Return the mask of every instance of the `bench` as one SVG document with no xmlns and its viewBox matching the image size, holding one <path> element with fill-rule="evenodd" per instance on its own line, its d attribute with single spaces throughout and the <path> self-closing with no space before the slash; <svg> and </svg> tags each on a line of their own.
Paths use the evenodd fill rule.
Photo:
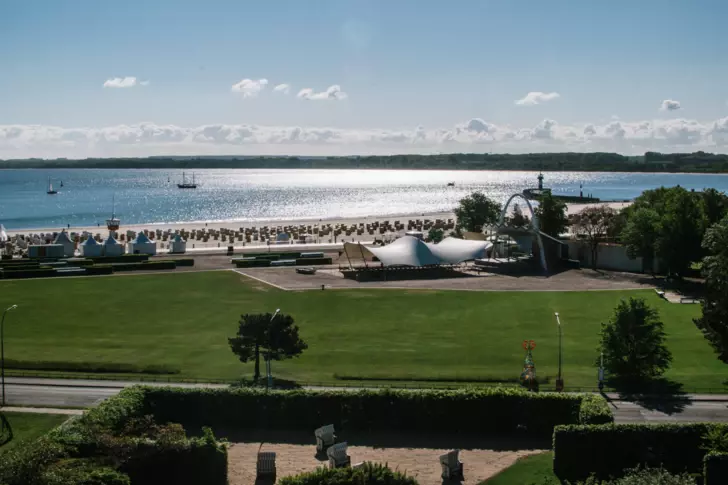
<svg viewBox="0 0 728 485">
<path fill-rule="evenodd" d="M 655 287 L 655 291 L 658 296 L 659 297 L 665 299 L 665 292 L 656 288 Z"/>
</svg>

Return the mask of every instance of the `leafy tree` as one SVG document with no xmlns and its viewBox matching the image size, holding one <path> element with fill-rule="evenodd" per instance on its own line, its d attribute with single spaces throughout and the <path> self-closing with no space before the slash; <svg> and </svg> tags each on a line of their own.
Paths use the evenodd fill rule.
<svg viewBox="0 0 728 485">
<path fill-rule="evenodd" d="M 501 210 L 501 204 L 489 198 L 481 192 L 475 192 L 460 201 L 459 206 L 454 210 L 457 220 L 457 224 L 461 231 L 469 231 L 480 232 L 485 225 L 497 223 Z"/>
<path fill-rule="evenodd" d="M 617 306 L 611 319 L 601 326 L 599 351 L 603 352 L 605 369 L 612 375 L 629 382 L 635 382 L 660 376 L 669 366 L 672 360 L 672 355 L 666 345 L 664 327 L 657 311 L 649 306 L 644 299 L 631 298 L 627 301 L 622 300 Z"/>
<path fill-rule="evenodd" d="M 605 205 L 599 206 L 587 206 L 578 213 L 573 216 L 572 224 L 577 234 L 584 236 L 590 248 L 592 267 L 596 270 L 599 244 L 606 238 L 616 214 L 615 210 Z"/>
<path fill-rule="evenodd" d="M 706 219 L 707 226 L 708 228 L 714 224 L 721 221 L 728 213 L 728 195 L 713 188 L 708 188 L 701 191 L 702 201 L 702 209 Z"/>
<path fill-rule="evenodd" d="M 519 205 L 514 203 L 512 212 L 508 220 L 508 225 L 518 228 L 524 228 L 530 224 L 530 219 L 524 215 Z"/>
<path fill-rule="evenodd" d="M 428 232 L 428 238 L 431 242 L 435 243 L 439 243 L 444 237 L 444 232 L 442 229 L 438 229 L 433 227 Z"/>
<path fill-rule="evenodd" d="M 659 214 L 653 210 L 648 208 L 640 208 L 632 214 L 622 232 L 621 237 L 621 241 L 626 245 L 628 257 L 633 258 L 642 257 L 642 271 L 648 270 L 652 272 L 656 245 L 657 240 L 660 234 L 660 229 L 661 219 Z"/>
<path fill-rule="evenodd" d="M 728 363 L 728 216 L 719 223 L 713 226 L 707 231 L 702 245 L 710 254 L 703 259 L 703 273 L 705 277 L 705 285 L 706 289 L 702 305 L 702 316 L 698 319 L 694 319 L 695 323 L 715 349 L 721 361 Z"/>
<path fill-rule="evenodd" d="M 553 197 L 550 192 L 547 192 L 540 198 L 538 207 L 534 211 L 541 231 L 553 237 L 557 237 L 561 234 L 565 232 L 569 225 L 569 220 L 567 216 L 567 205 L 562 201 Z"/>
<path fill-rule="evenodd" d="M 658 256 L 667 266 L 668 275 L 682 275 L 689 267 L 691 262 L 699 260 L 702 255 L 701 242 L 703 238 L 705 225 L 703 212 L 697 195 L 679 187 L 669 189 L 662 214 L 662 218 L 659 235 L 656 241 L 656 248 Z"/>
<path fill-rule="evenodd" d="M 228 339 L 232 352 L 237 355 L 241 362 L 246 363 L 252 360 L 255 362 L 254 379 L 257 383 L 260 377 L 259 357 L 262 351 L 269 360 L 282 360 L 299 356 L 308 346 L 299 336 L 298 327 L 291 316 L 283 314 L 274 315 L 270 313 L 263 314 L 246 314 L 241 316 L 237 333 L 234 337 Z"/>
</svg>

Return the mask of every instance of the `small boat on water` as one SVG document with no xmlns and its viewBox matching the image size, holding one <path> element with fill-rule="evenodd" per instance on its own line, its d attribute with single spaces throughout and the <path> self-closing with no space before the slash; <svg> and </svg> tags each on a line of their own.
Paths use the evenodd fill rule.
<svg viewBox="0 0 728 485">
<path fill-rule="evenodd" d="M 49 195 L 53 195 L 57 194 L 57 191 L 53 189 L 52 183 L 50 177 L 48 179 L 48 185 L 47 194 Z"/>
<path fill-rule="evenodd" d="M 63 188 L 64 186 L 62 179 L 60 182 L 60 187 Z"/>
<path fill-rule="evenodd" d="M 197 187 L 196 182 L 195 184 L 194 172 L 192 175 L 192 183 L 187 183 L 186 181 L 185 174 L 183 171 L 182 178 L 182 183 L 177 184 L 178 188 L 183 189 L 196 189 Z"/>
</svg>

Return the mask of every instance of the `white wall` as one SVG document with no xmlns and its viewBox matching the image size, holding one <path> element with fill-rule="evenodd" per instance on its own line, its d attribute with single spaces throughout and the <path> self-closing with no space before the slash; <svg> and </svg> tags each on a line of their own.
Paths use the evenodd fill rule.
<svg viewBox="0 0 728 485">
<path fill-rule="evenodd" d="M 642 258 L 628 259 L 626 247 L 621 245 L 608 243 L 600 243 L 598 247 L 597 258 L 597 268 L 620 271 L 635 272 L 642 272 Z M 579 260 L 581 263 L 582 267 L 592 267 L 591 254 L 591 248 L 587 242 L 579 240 L 567 240 L 569 248 L 569 258 Z"/>
</svg>

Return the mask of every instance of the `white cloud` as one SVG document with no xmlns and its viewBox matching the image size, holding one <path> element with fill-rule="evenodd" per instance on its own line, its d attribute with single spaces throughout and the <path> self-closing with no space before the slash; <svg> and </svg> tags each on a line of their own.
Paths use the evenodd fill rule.
<svg viewBox="0 0 728 485">
<path fill-rule="evenodd" d="M 668 99 L 662 101 L 660 108 L 661 111 L 675 111 L 681 109 L 681 104 L 679 101 Z"/>
<path fill-rule="evenodd" d="M 291 85 L 284 83 L 275 86 L 273 89 L 274 92 L 280 92 L 284 94 L 289 94 L 291 89 Z"/>
<path fill-rule="evenodd" d="M 300 98 L 311 100 L 342 100 L 348 97 L 347 93 L 343 92 L 339 85 L 332 85 L 324 91 L 320 92 L 315 92 L 312 88 L 307 88 L 300 90 L 297 96 Z"/>
<path fill-rule="evenodd" d="M 138 81 L 136 77 L 130 76 L 122 78 L 118 77 L 109 79 L 104 82 L 103 87 L 106 88 L 129 88 L 134 87 L 139 85 L 144 86 L 148 85 L 150 81 Z"/>
<path fill-rule="evenodd" d="M 531 106 L 536 105 L 550 101 L 559 98 L 561 94 L 554 92 L 547 93 L 541 92 L 530 92 L 523 98 L 515 101 L 516 105 Z"/>
<path fill-rule="evenodd" d="M 679 152 L 703 150 L 728 153 L 728 117 L 706 122 L 685 119 L 624 121 L 613 120 L 603 123 L 564 125 L 547 118 L 533 127 L 515 127 L 474 118 L 448 128 L 427 128 L 420 126 L 409 129 L 348 129 L 325 127 L 280 126 L 214 124 L 189 127 L 143 123 L 92 128 L 66 128 L 42 125 L 0 125 L 0 159 L 39 157 L 47 158 L 68 157 L 73 158 L 122 156 L 231 154 L 240 155 L 328 155 L 497 151 L 504 153 L 579 151 L 614 151 L 627 154 L 640 154 L 646 151 Z"/>
<path fill-rule="evenodd" d="M 243 97 L 256 97 L 265 87 L 268 83 L 268 80 L 264 78 L 257 80 L 248 79 L 246 78 L 237 83 L 232 85 L 231 90 L 234 92 L 241 93 Z"/>
</svg>

